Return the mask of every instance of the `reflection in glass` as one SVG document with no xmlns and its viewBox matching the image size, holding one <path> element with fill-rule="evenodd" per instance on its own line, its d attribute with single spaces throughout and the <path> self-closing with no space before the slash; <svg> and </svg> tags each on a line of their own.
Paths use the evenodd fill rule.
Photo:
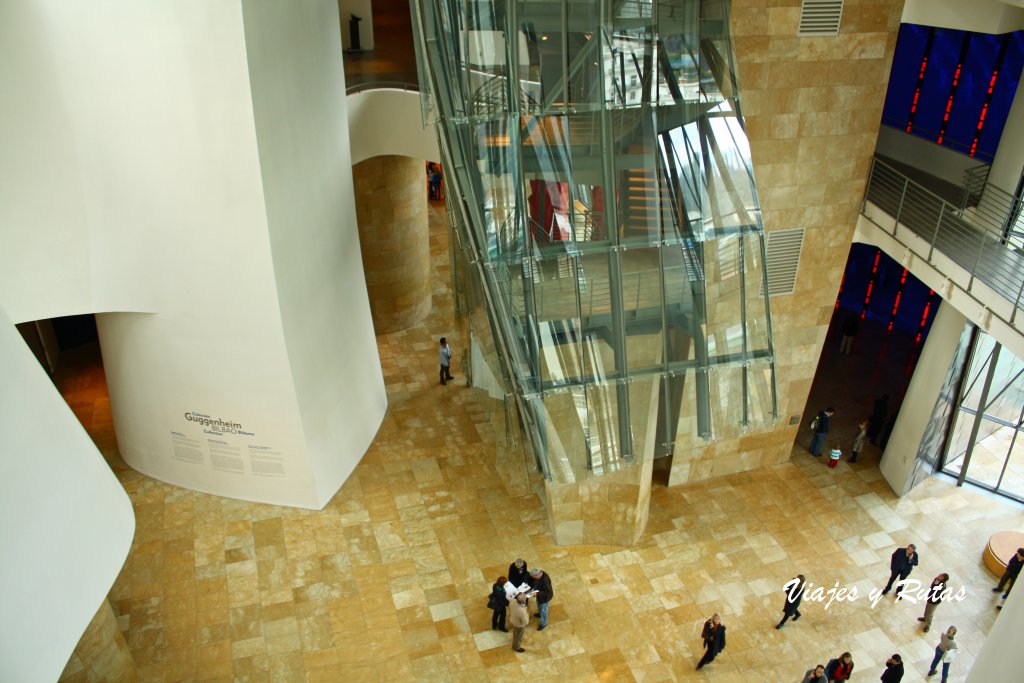
<svg viewBox="0 0 1024 683">
<path fill-rule="evenodd" d="M 641 458 L 694 450 L 707 441 L 770 426 L 778 416 L 761 216 L 738 104 L 726 0 L 672 3 L 634 0 L 624 3 L 413 0 L 422 80 L 434 114 L 449 182 L 449 216 L 465 245 L 467 271 L 489 313 L 496 353 L 544 474 L 561 482 L 607 473 Z"/>
</svg>

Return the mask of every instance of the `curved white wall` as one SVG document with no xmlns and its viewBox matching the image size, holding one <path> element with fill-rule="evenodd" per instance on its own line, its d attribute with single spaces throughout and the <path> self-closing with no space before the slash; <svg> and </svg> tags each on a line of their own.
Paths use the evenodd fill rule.
<svg viewBox="0 0 1024 683">
<path fill-rule="evenodd" d="M 363 456 L 384 416 L 386 400 L 361 267 L 345 120 L 347 116 L 336 3 L 331 0 L 284 5 L 266 0 L 214 2 L 99 0 L 88 3 L 14 1 L 0 7 L 1 87 L 15 107 L 0 107 L 0 147 L 17 153 L 0 155 L 0 302 L 20 321 L 70 313 L 109 311 L 97 317 L 119 445 L 125 461 L 140 471 L 173 484 L 230 497 L 311 508 L 323 507 Z"/>
<path fill-rule="evenodd" d="M 134 517 L 130 501 L 105 461 L 2 309 L 0 309 L 0 444 L 0 540 L 4 558 L 0 567 L 0 681 L 55 682 L 85 629 L 109 591 L 127 556 L 134 532 Z"/>
<path fill-rule="evenodd" d="M 347 97 L 349 133 L 352 163 L 356 164 L 372 157 L 386 155 L 396 155 L 438 162 L 440 158 L 437 139 L 433 126 L 424 127 L 420 107 L 420 96 L 418 92 L 389 89 L 375 89 L 355 93 Z"/>
</svg>

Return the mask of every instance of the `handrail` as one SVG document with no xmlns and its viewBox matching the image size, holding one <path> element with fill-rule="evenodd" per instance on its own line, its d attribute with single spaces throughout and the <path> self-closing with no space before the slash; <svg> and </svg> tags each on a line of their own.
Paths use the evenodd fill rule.
<svg viewBox="0 0 1024 683">
<path fill-rule="evenodd" d="M 398 81 L 370 81 L 372 82 L 357 83 L 346 86 L 346 95 L 350 95 L 374 89 L 389 90 L 398 90 L 418 92 L 420 87 L 418 83 L 413 83 Z"/>
<path fill-rule="evenodd" d="M 1024 252 L 1013 228 L 1018 217 L 1012 212 L 992 222 L 951 204 L 876 156 L 873 161 L 864 197 L 863 215 L 886 231 L 890 230 L 876 222 L 866 211 L 868 201 L 894 219 L 891 233 L 895 238 L 900 228 L 907 229 L 929 243 L 926 261 L 933 264 L 933 253 L 937 251 L 969 273 L 970 279 L 966 288 L 969 293 L 975 280 L 981 282 L 1015 307 L 1009 319 L 1013 323 L 1024 296 Z"/>
</svg>

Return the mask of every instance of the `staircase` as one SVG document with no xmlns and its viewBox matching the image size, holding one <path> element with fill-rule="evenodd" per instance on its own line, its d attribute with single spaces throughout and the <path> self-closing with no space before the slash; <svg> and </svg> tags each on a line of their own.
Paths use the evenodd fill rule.
<svg viewBox="0 0 1024 683">
<path fill-rule="evenodd" d="M 666 182 L 659 182 L 661 174 L 657 168 L 642 167 L 622 170 L 622 194 L 620 200 L 620 239 L 624 241 L 649 241 L 662 239 L 663 235 L 671 233 L 673 223 L 671 190 Z"/>
</svg>

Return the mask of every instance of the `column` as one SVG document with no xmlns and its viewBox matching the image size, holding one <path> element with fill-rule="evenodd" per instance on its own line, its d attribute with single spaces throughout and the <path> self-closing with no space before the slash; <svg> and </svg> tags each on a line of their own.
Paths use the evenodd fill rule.
<svg viewBox="0 0 1024 683">
<path fill-rule="evenodd" d="M 430 257 L 427 210 L 425 165 L 423 161 L 401 156 L 388 155 L 370 158 L 352 167 L 360 243 L 372 318 L 376 334 L 384 334 L 408 328 L 424 319 L 431 309 Z M 437 257 L 447 259 L 447 253 Z"/>
</svg>

